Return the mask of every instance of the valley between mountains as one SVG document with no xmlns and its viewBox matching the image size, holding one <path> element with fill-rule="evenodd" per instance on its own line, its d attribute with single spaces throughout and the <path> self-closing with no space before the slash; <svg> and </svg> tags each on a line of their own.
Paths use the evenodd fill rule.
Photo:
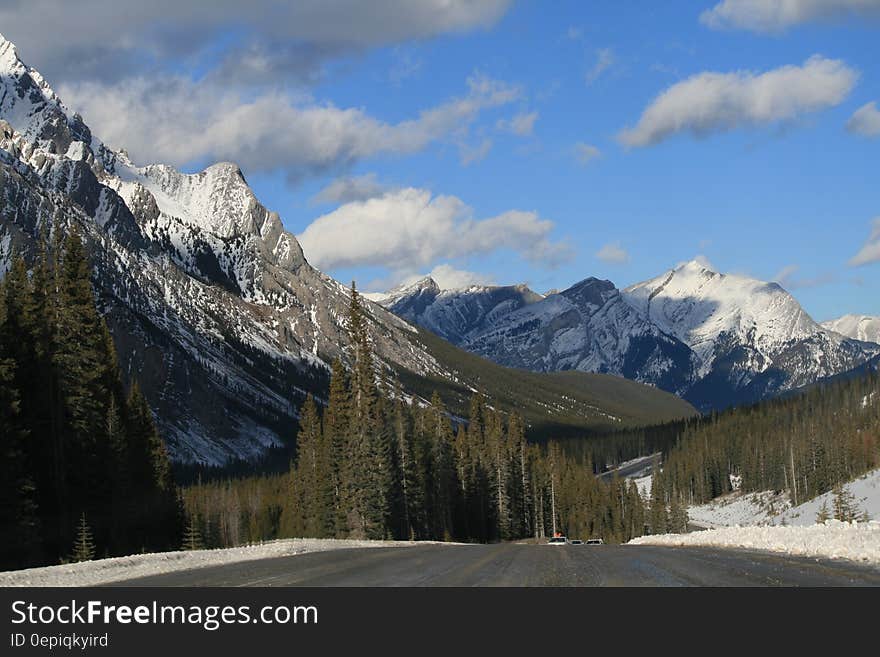
<svg viewBox="0 0 880 657">
<path fill-rule="evenodd" d="M 14 253 L 33 259 L 40 230 L 80 230 L 94 265 L 93 280 L 100 305 L 118 345 L 123 373 L 140 381 L 174 461 L 219 465 L 234 460 L 253 460 L 290 442 L 299 408 L 308 393 L 325 400 L 332 359 L 350 360 L 350 342 L 344 319 L 350 289 L 311 266 L 295 237 L 284 229 L 280 216 L 260 204 L 237 165 L 222 162 L 190 175 L 163 164 L 135 165 L 124 152 L 109 149 L 63 101 L 39 73 L 21 61 L 12 42 L 0 38 L 0 270 L 8 270 Z M 442 290 L 429 278 L 383 295 L 370 295 L 366 316 L 371 341 L 386 376 L 400 380 L 408 394 L 425 400 L 437 388 L 454 413 L 465 413 L 466 397 L 478 389 L 508 408 L 522 408 L 538 438 L 555 432 L 596 431 L 664 421 L 775 396 L 860 367 L 869 369 L 879 353 L 877 319 L 853 317 L 818 325 L 780 285 L 717 273 L 692 261 L 674 267 L 654 279 L 620 290 L 612 282 L 588 278 L 560 292 L 537 294 L 524 285 Z"/>
</svg>

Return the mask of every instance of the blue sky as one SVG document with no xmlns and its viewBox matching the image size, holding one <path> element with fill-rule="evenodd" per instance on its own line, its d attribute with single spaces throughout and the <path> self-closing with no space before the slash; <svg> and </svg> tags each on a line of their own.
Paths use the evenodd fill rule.
<svg viewBox="0 0 880 657">
<path fill-rule="evenodd" d="M 719 270 L 781 281 L 819 321 L 850 312 L 880 315 L 880 232 L 877 176 L 880 148 L 880 70 L 880 2 L 868 2 L 854 15 L 852 0 L 797 2 L 758 17 L 744 0 L 676 2 L 553 2 L 489 0 L 464 4 L 446 15 L 435 0 L 414 1 L 404 10 L 392 0 L 374 3 L 372 17 L 347 1 L 273 17 L 262 22 L 237 13 L 232 3 L 209 16 L 162 6 L 166 14 L 112 14 L 112 4 L 89 0 L 108 17 L 85 36 L 58 27 L 51 45 L 25 10 L 0 17 L 4 32 L 111 146 L 126 146 L 136 162 L 168 161 L 193 171 L 217 158 L 237 161 L 264 204 L 280 213 L 288 229 L 302 237 L 307 256 L 343 282 L 356 278 L 363 289 L 380 289 L 435 269 L 449 281 L 527 282 L 538 291 L 565 287 L 587 276 L 607 277 L 621 287 L 659 274 L 681 261 L 703 255 Z M 53 0 L 35 0 L 33 12 L 44 11 Z M 85 65 L 71 66 L 71 52 Z M 654 103 L 665 92 L 667 105 Z"/>
</svg>

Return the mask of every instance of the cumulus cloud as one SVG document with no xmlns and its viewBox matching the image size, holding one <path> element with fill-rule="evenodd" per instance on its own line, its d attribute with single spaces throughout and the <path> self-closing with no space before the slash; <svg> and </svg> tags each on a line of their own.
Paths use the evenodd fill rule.
<svg viewBox="0 0 880 657">
<path fill-rule="evenodd" d="M 520 113 L 509 119 L 499 119 L 495 126 L 500 130 L 511 133 L 515 135 L 524 137 L 533 135 L 534 125 L 540 114 L 536 111 L 529 113 Z"/>
<path fill-rule="evenodd" d="M 854 113 L 848 121 L 846 127 L 849 132 L 866 137 L 875 137 L 880 136 L 880 110 L 877 108 L 875 100 L 864 105 L 854 112 Z"/>
<path fill-rule="evenodd" d="M 311 202 L 315 204 L 324 203 L 346 203 L 356 201 L 363 201 L 383 194 L 389 187 L 379 182 L 374 172 L 360 176 L 336 178 L 312 197 Z"/>
<path fill-rule="evenodd" d="M 606 244 L 596 253 L 596 257 L 602 261 L 611 264 L 623 264 L 629 261 L 630 257 L 629 253 L 621 246 L 620 241 Z"/>
<path fill-rule="evenodd" d="M 851 258 L 849 262 L 850 266 L 860 266 L 880 261 L 880 216 L 873 219 L 871 233 L 867 241 L 856 255 Z"/>
<path fill-rule="evenodd" d="M 90 82 L 61 85 L 60 92 L 69 106 L 80 112 L 98 136 L 114 147 L 125 147 L 138 163 L 161 161 L 180 166 L 193 161 L 233 160 L 249 171 L 285 170 L 292 180 L 345 168 L 363 159 L 380 154 L 408 154 L 422 150 L 431 143 L 457 133 L 472 123 L 483 110 L 512 102 L 520 97 L 521 89 L 476 73 L 467 80 L 467 94 L 421 112 L 415 117 L 392 125 L 375 118 L 361 108 L 344 108 L 274 89 L 254 96 L 208 81 L 195 82 L 183 77 L 132 78 L 113 84 Z"/>
<path fill-rule="evenodd" d="M 578 142 L 574 148 L 575 159 L 582 165 L 586 165 L 601 156 L 601 151 L 595 146 L 582 142 Z"/>
<path fill-rule="evenodd" d="M 297 236 L 309 261 L 325 270 L 343 267 L 378 266 L 393 272 L 399 280 L 452 258 L 462 258 L 509 249 L 536 264 L 552 267 L 571 255 L 567 245 L 550 240 L 554 224 L 532 212 L 512 210 L 487 219 L 476 219 L 472 209 L 457 197 L 432 194 L 424 189 L 406 188 L 387 192 L 383 196 L 359 202 L 348 203 L 318 218 Z"/>
<path fill-rule="evenodd" d="M 827 59 L 817 55 L 810 58 L 801 66 L 785 66 L 759 74 L 745 71 L 729 73 L 706 72 L 695 75 L 666 89 L 644 111 L 636 127 L 624 129 L 617 137 L 623 144 L 633 147 L 654 145 L 677 133 L 688 132 L 698 137 L 746 126 L 793 120 L 806 113 L 814 112 L 840 104 L 848 95 L 857 82 L 858 73 L 840 60 Z"/>
<path fill-rule="evenodd" d="M 712 8 L 703 12 L 700 17 L 702 23 L 713 29 L 736 28 L 759 32 L 779 32 L 793 26 L 813 21 L 828 20 L 839 20 L 855 16 L 880 17 L 880 0 L 724 0 Z"/>
<path fill-rule="evenodd" d="M 259 54 L 263 64 L 276 72 L 290 73 L 292 67 L 306 72 L 330 58 L 360 53 L 369 48 L 491 27 L 507 12 L 511 0 L 333 0 L 299 0 L 290 3 L 273 0 L 212 0 L 208 2 L 181 2 L 177 0 L 154 0 L 136 3 L 114 0 L 29 0 L 3 3 L 0 7 L 0 22 L 7 37 L 18 42 L 29 61 L 49 77 L 111 79 L 201 55 L 222 36 L 236 57 Z"/>
<path fill-rule="evenodd" d="M 592 68 L 586 73 L 586 80 L 587 84 L 591 84 L 597 80 L 604 73 L 613 66 L 616 60 L 613 50 L 610 48 L 605 48 L 597 51 L 596 57 L 596 61 Z"/>
</svg>

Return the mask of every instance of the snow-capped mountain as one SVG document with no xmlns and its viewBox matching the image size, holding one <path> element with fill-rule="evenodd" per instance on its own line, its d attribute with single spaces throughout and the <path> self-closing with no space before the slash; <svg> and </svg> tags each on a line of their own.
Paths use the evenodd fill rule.
<svg viewBox="0 0 880 657">
<path fill-rule="evenodd" d="M 117 343 L 124 370 L 137 373 L 175 460 L 220 463 L 231 458 L 253 458 L 291 434 L 293 418 L 304 394 L 324 390 L 330 360 L 343 355 L 348 338 L 344 319 L 350 296 L 346 288 L 308 265 L 294 236 L 284 230 L 278 215 L 261 206 L 236 165 L 217 164 L 197 174 L 184 174 L 164 165 L 134 167 L 124 152 L 114 152 L 94 137 L 81 118 L 69 110 L 39 74 L 22 63 L 12 43 L 0 37 L 0 273 L 6 270 L 13 251 L 33 255 L 41 224 L 63 231 L 76 224 L 85 239 L 95 265 L 97 290 Z M 415 329 L 377 305 L 367 304 L 371 338 L 381 359 L 423 375 L 451 375 L 433 357 L 411 339 Z"/>
<path fill-rule="evenodd" d="M 505 365 L 543 371 L 576 370 L 614 374 L 676 392 L 683 392 L 679 384 L 690 377 L 693 367 L 690 351 L 673 337 L 664 333 L 629 305 L 612 282 L 589 278 L 563 291 L 497 319 L 494 325 L 464 341 L 464 347 Z"/>
<path fill-rule="evenodd" d="M 183 173 L 167 165 L 136 166 L 124 151 L 115 151 L 101 142 L 78 115 L 71 111 L 38 73 L 21 62 L 14 45 L 0 36 L 0 277 L 6 272 L 14 252 L 33 259 L 42 228 L 65 232 L 75 227 L 83 238 L 93 264 L 96 293 L 115 340 L 123 373 L 139 381 L 175 461 L 221 464 L 234 458 L 252 459 L 293 437 L 297 410 L 307 394 L 326 395 L 331 360 L 338 357 L 347 362 L 350 338 L 345 322 L 351 291 L 309 265 L 295 236 L 285 231 L 278 215 L 261 205 L 236 165 L 222 162 L 197 173 Z M 422 398 L 443 385 L 454 403 L 465 404 L 470 390 L 483 389 L 487 378 L 498 388 L 513 374 L 488 363 L 463 363 L 460 351 L 425 340 L 418 329 L 379 305 L 365 301 L 366 325 L 381 367 L 395 371 L 409 396 Z M 554 382 L 571 394 L 555 401 L 554 412 L 576 427 L 679 417 L 693 412 L 687 404 L 666 394 L 591 379 L 589 385 Z M 626 395 L 649 400 L 650 411 L 627 414 Z M 600 404 L 612 404 L 604 387 L 618 391 L 613 418 Z M 488 307 L 463 319 L 482 315 L 488 323 L 495 311 Z M 508 395 L 505 404 L 521 406 L 521 399 Z M 534 300 L 532 294 L 521 290 L 522 304 Z M 488 367 L 493 376 L 480 378 Z"/>
<path fill-rule="evenodd" d="M 473 286 L 461 289 L 442 290 L 432 278 L 426 277 L 414 283 L 397 288 L 376 300 L 400 317 L 424 327 L 455 344 L 463 344 L 472 336 L 477 335 L 493 327 L 499 319 L 516 310 L 541 301 L 543 297 L 529 289 L 526 285 L 506 286 Z"/>
<path fill-rule="evenodd" d="M 472 305 L 472 290 L 442 291 L 424 281 L 390 295 L 381 303 L 407 319 L 445 335 L 460 346 L 506 365 L 541 371 L 576 370 L 617 374 L 680 394 L 703 410 L 766 398 L 857 367 L 880 352 L 879 347 L 846 337 L 815 323 L 792 296 L 777 284 L 714 272 L 697 262 L 686 262 L 663 275 L 619 291 L 611 282 L 588 278 L 566 290 L 518 307 L 495 306 L 490 324 L 481 320 L 468 323 L 469 314 L 452 310 Z M 480 288 L 479 298 L 489 298 L 507 288 Z"/>
<path fill-rule="evenodd" d="M 814 321 L 791 295 L 778 285 L 735 275 L 716 273 L 697 261 L 684 264 L 654 279 L 631 286 L 624 291 L 627 301 L 665 331 L 674 335 L 693 350 L 698 359 L 697 376 L 686 397 L 703 408 L 723 405 L 728 401 L 751 401 L 796 388 L 856 367 L 877 353 L 877 349 L 827 330 Z"/>
<path fill-rule="evenodd" d="M 456 344 L 504 365 L 540 371 L 578 370 L 613 374 L 676 392 L 683 392 L 682 382 L 690 380 L 693 368 L 691 351 L 671 335 L 667 335 L 627 303 L 612 282 L 589 278 L 562 292 L 540 296 L 523 285 L 504 287 L 482 286 L 456 290 L 441 290 L 430 278 L 394 291 L 379 301 L 398 315 L 427 328 Z"/>
<path fill-rule="evenodd" d="M 880 343 L 880 317 L 849 314 L 836 319 L 823 322 L 822 326 L 827 329 L 848 337 L 865 342 Z"/>
</svg>

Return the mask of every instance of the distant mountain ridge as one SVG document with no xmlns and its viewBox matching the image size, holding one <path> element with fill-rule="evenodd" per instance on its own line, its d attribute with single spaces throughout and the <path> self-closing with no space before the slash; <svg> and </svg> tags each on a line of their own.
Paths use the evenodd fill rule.
<svg viewBox="0 0 880 657">
<path fill-rule="evenodd" d="M 790 294 L 777 284 L 715 272 L 695 260 L 678 266 L 660 276 L 619 291 L 611 282 L 588 278 L 561 292 L 518 305 L 491 304 L 501 290 L 522 289 L 485 287 L 446 291 L 423 281 L 383 298 L 380 303 L 407 320 L 430 328 L 462 347 L 503 364 L 538 371 L 576 370 L 616 374 L 679 394 L 703 410 L 717 409 L 738 403 L 756 401 L 856 368 L 880 353 L 880 346 L 842 335 L 816 323 Z M 490 327 L 483 320 L 467 323 L 467 314 L 454 311 L 459 308 L 491 306 L 495 309 Z"/>
<path fill-rule="evenodd" d="M 822 322 L 822 326 L 827 329 L 841 334 L 847 337 L 866 342 L 880 343 L 880 317 L 850 314 L 833 320 Z"/>
</svg>

